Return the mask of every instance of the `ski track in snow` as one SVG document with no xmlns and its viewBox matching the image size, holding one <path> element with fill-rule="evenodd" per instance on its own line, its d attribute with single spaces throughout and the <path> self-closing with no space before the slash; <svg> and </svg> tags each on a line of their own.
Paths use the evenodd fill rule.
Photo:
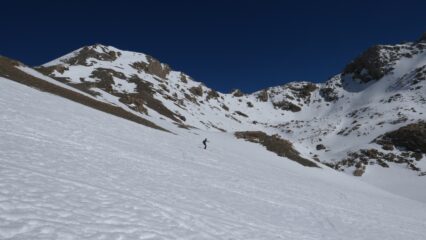
<svg viewBox="0 0 426 240">
<path fill-rule="evenodd" d="M 426 205 L 391 194 L 345 175 L 326 168 L 320 169 L 306 168 L 266 151 L 262 146 L 235 139 L 231 134 L 202 132 L 174 135 L 151 129 L 6 80 L 0 80 L 0 239 L 304 239 L 308 240 L 321 239 L 426 239 Z M 199 147 L 205 135 L 209 140 L 207 151 Z"/>
</svg>

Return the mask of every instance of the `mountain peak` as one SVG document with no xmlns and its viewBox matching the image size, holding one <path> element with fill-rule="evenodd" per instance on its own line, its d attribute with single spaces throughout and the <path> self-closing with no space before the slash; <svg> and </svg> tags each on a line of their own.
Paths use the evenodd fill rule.
<svg viewBox="0 0 426 240">
<path fill-rule="evenodd" d="M 47 63 L 42 65 L 45 67 L 49 67 L 57 65 L 61 65 L 65 64 L 70 65 L 88 65 L 87 60 L 91 58 L 103 61 L 113 61 L 118 58 L 121 54 L 120 50 L 114 47 L 100 44 L 95 44 L 93 45 L 85 46 L 71 52 L 65 55 Z"/>
</svg>

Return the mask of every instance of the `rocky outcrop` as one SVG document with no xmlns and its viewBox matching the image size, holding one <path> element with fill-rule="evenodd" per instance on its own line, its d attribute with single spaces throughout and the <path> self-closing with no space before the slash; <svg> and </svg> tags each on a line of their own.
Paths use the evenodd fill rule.
<svg viewBox="0 0 426 240">
<path fill-rule="evenodd" d="M 365 173 L 366 167 L 364 164 L 360 163 L 356 164 L 355 168 L 356 166 L 356 168 L 353 173 L 354 176 L 358 176 L 359 177 L 361 176 Z"/>
<path fill-rule="evenodd" d="M 257 99 L 262 102 L 267 102 L 269 98 L 268 92 L 265 88 L 265 90 L 263 90 L 257 94 Z"/>
<path fill-rule="evenodd" d="M 34 68 L 38 71 L 44 74 L 45 75 L 49 76 L 55 71 L 61 74 L 62 74 L 66 71 L 70 69 L 69 68 L 63 65 L 52 65 L 54 66 L 45 67 L 41 66 Z"/>
<path fill-rule="evenodd" d="M 211 90 L 207 92 L 206 100 L 215 99 L 219 98 L 220 96 L 218 92 L 212 89 Z"/>
<path fill-rule="evenodd" d="M 334 162 L 324 163 L 328 166 L 337 170 L 343 171 L 347 168 L 354 167 L 358 170 L 357 174 L 362 174 L 364 172 L 368 165 L 374 165 L 376 164 L 384 168 L 389 168 L 389 163 L 404 164 L 410 169 L 416 171 L 422 170 L 418 167 L 417 167 L 415 162 L 420 160 L 423 157 L 417 153 L 413 152 L 404 152 L 397 154 L 390 152 L 386 153 L 373 148 L 371 149 L 362 149 L 358 151 L 354 152 L 349 152 L 346 158 L 340 161 Z M 353 174 L 357 176 L 355 172 Z"/>
<path fill-rule="evenodd" d="M 248 115 L 240 111 L 235 111 L 235 114 L 240 115 L 238 116 L 246 117 L 247 119 Z"/>
<path fill-rule="evenodd" d="M 147 56 L 148 63 L 142 61 L 138 62 L 134 62 L 131 66 L 132 67 L 140 72 L 146 72 L 146 73 L 154 75 L 164 79 L 170 73 L 171 69 L 168 65 L 164 64 L 163 64 L 153 57 Z M 186 81 L 186 77 L 183 75 L 181 75 L 181 79 L 182 81 Z"/>
<path fill-rule="evenodd" d="M 301 109 L 300 107 L 296 105 L 291 102 L 284 100 L 283 100 L 279 102 L 274 102 L 273 105 L 276 108 L 278 108 L 282 110 L 294 112 L 298 112 L 302 110 Z"/>
<path fill-rule="evenodd" d="M 362 82 L 366 83 L 372 80 L 378 80 L 393 69 L 390 65 L 391 60 L 395 60 L 394 58 L 388 59 L 390 60 L 384 58 L 381 54 L 383 47 L 378 45 L 369 48 L 349 64 L 345 68 L 343 71 L 343 75 L 352 74 L 353 78 L 358 79 Z"/>
<path fill-rule="evenodd" d="M 95 79 L 98 80 L 94 83 L 95 85 L 94 86 L 99 88 L 107 92 L 112 93 L 113 91 L 114 80 L 113 77 L 116 77 L 122 79 L 126 79 L 126 77 L 123 73 L 119 72 L 117 72 L 111 69 L 101 68 L 96 68 L 92 73 L 90 77 Z"/>
<path fill-rule="evenodd" d="M 289 85 L 288 87 L 292 92 L 294 97 L 295 96 L 297 98 L 302 99 L 306 102 L 309 102 L 310 97 L 312 92 L 316 90 L 318 88 L 315 84 L 311 83 L 305 83 L 298 86 Z"/>
<path fill-rule="evenodd" d="M 395 146 L 409 151 L 426 153 L 426 122 L 417 122 L 419 123 L 414 123 L 400 128 L 394 131 L 386 133 L 375 140 L 375 142 L 388 148 L 391 146 Z"/>
<path fill-rule="evenodd" d="M 316 144 L 316 149 L 317 151 L 324 150 L 327 148 L 322 144 L 318 144 L 317 146 Z"/>
<path fill-rule="evenodd" d="M 189 88 L 189 92 L 196 96 L 197 96 L 201 97 L 203 94 L 203 90 L 201 84 L 200 86 L 194 87 Z"/>
<path fill-rule="evenodd" d="M 89 66 L 91 65 L 87 60 L 91 58 L 104 61 L 114 61 L 119 56 L 119 52 L 112 51 L 103 46 L 99 45 L 95 45 L 93 46 L 87 46 L 82 48 L 77 54 L 70 58 L 69 58 L 63 62 L 70 64 L 71 65 L 80 65 Z M 96 51 L 96 48 L 101 48 L 103 52 Z"/>
<path fill-rule="evenodd" d="M 244 93 L 239 89 L 235 89 L 234 91 L 233 89 L 232 96 L 236 97 L 240 97 L 244 96 Z"/>
<path fill-rule="evenodd" d="M 415 55 L 423 51 L 426 47 L 423 43 L 419 43 L 415 44 L 393 45 L 377 45 L 369 48 L 344 68 L 342 75 L 343 76 L 351 75 L 353 79 L 358 79 L 360 82 L 365 83 L 375 80 L 379 80 L 385 75 L 390 73 L 394 68 L 395 63 L 402 58 L 411 58 Z"/>
<path fill-rule="evenodd" d="M 244 139 L 248 141 L 261 144 L 267 148 L 267 150 L 271 151 L 275 153 L 280 156 L 285 157 L 298 163 L 304 166 L 313 167 L 320 167 L 316 163 L 300 156 L 299 152 L 294 149 L 292 143 L 284 139 L 281 139 L 278 135 L 274 135 L 270 136 L 263 132 L 259 131 L 247 131 L 245 132 L 235 132 L 235 136 L 240 139 Z"/>
<path fill-rule="evenodd" d="M 322 97 L 323 97 L 325 101 L 330 102 L 334 102 L 334 101 L 338 100 L 338 95 L 334 88 L 328 87 L 323 87 L 325 88 L 321 88 L 319 92 Z"/>
</svg>

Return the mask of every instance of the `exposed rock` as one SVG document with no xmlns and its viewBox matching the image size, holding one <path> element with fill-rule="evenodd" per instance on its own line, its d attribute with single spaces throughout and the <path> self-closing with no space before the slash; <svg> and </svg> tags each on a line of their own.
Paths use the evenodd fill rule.
<svg viewBox="0 0 426 240">
<path fill-rule="evenodd" d="M 274 102 L 273 104 L 275 108 L 277 108 L 288 111 L 297 112 L 301 111 L 301 108 L 298 106 L 288 101 L 284 100 L 283 100 L 279 102 Z"/>
<path fill-rule="evenodd" d="M 244 93 L 239 89 L 235 89 L 232 93 L 233 96 L 236 97 L 240 97 L 244 96 Z"/>
<path fill-rule="evenodd" d="M 310 97 L 312 92 L 316 90 L 318 88 L 315 84 L 311 83 L 305 83 L 300 86 L 296 86 L 290 85 L 289 88 L 290 89 L 292 90 L 294 96 L 295 96 L 302 99 L 309 100 Z"/>
<path fill-rule="evenodd" d="M 361 168 L 357 168 L 359 169 L 354 170 L 353 175 L 356 176 L 361 176 L 365 173 L 365 169 Z"/>
<path fill-rule="evenodd" d="M 202 96 L 203 94 L 203 90 L 201 85 L 198 85 L 200 86 L 194 87 L 189 88 L 189 91 L 193 94 L 197 96 Z"/>
<path fill-rule="evenodd" d="M 139 78 L 134 74 L 128 81 L 136 84 L 136 93 L 125 93 L 127 94 L 114 93 L 114 95 L 119 96 L 121 101 L 129 105 L 133 104 L 141 108 L 140 105 L 142 104 L 154 110 L 164 116 L 169 118 L 177 123 L 181 123 L 182 118 L 164 106 L 162 102 L 154 97 L 155 92 L 153 88 L 153 84 L 149 82 L 143 80 Z"/>
<path fill-rule="evenodd" d="M 426 153 L 426 122 L 420 122 L 416 123 L 410 124 L 409 125 L 402 127 L 397 130 L 387 133 L 375 140 L 379 144 L 384 144 L 391 143 L 396 146 L 404 148 L 411 151 L 418 152 Z"/>
<path fill-rule="evenodd" d="M 423 154 L 420 152 L 412 152 L 410 157 L 415 158 L 416 161 L 418 161 L 422 159 L 423 158 Z"/>
<path fill-rule="evenodd" d="M 102 68 L 97 68 L 92 72 L 90 77 L 98 80 L 95 84 L 95 86 L 107 92 L 112 93 L 113 90 L 112 85 L 114 85 L 114 82 L 113 77 L 116 77 L 122 79 L 126 79 L 125 75 L 123 73 L 114 71 L 115 70 Z"/>
<path fill-rule="evenodd" d="M 79 65 L 90 66 L 91 64 L 86 62 L 89 58 L 93 58 L 98 60 L 107 61 L 112 61 L 116 60 L 119 55 L 119 53 L 114 51 L 112 51 L 103 46 L 99 45 L 94 45 L 96 46 L 88 46 L 84 47 L 74 56 L 66 60 L 65 63 L 67 63 L 71 65 Z M 97 48 L 101 48 L 103 52 L 99 52 L 95 50 Z"/>
<path fill-rule="evenodd" d="M 188 82 L 187 78 L 185 74 L 181 73 L 180 76 L 180 78 L 181 82 L 185 83 L 189 83 Z"/>
<path fill-rule="evenodd" d="M 364 150 L 365 149 L 361 150 L 362 151 L 360 152 L 371 159 L 377 159 L 378 155 L 379 155 L 379 151 L 376 149 L 370 149 Z"/>
<path fill-rule="evenodd" d="M 40 72 L 45 75 L 50 76 L 55 71 L 62 74 L 66 71 L 70 69 L 69 68 L 63 65 L 59 64 L 60 65 L 55 65 L 47 67 L 40 66 L 35 68 L 34 69 Z"/>
<path fill-rule="evenodd" d="M 267 102 L 269 98 L 267 90 L 265 89 L 266 90 L 262 90 L 259 94 L 258 92 L 257 98 L 258 100 L 263 102 Z"/>
<path fill-rule="evenodd" d="M 352 74 L 355 79 L 359 79 L 362 82 L 366 83 L 372 80 L 378 80 L 393 69 L 390 65 L 390 62 L 396 60 L 395 57 L 391 55 L 391 59 L 384 58 L 381 53 L 383 47 L 378 45 L 369 48 L 349 64 L 345 68 L 343 71 L 343 75 Z"/>
<path fill-rule="evenodd" d="M 224 104 L 221 105 L 221 106 L 225 111 L 229 111 L 229 107 Z"/>
<path fill-rule="evenodd" d="M 169 93 L 170 92 L 170 88 L 169 90 L 166 85 L 161 83 L 162 84 L 157 85 L 163 90 L 164 90 L 164 91 Z"/>
<path fill-rule="evenodd" d="M 402 79 L 401 77 L 397 83 L 398 84 L 401 86 L 413 86 L 418 84 L 424 81 L 426 81 L 426 65 L 425 65 L 415 69 L 412 74 L 407 74 L 402 77 Z M 420 87 L 422 86 L 417 86 Z"/>
<path fill-rule="evenodd" d="M 383 159 L 379 158 L 377 159 L 377 163 L 381 166 L 385 168 L 389 168 L 389 166 Z"/>
<path fill-rule="evenodd" d="M 326 87 L 325 88 L 321 88 L 319 92 L 322 97 L 323 97 L 325 101 L 329 102 L 333 102 L 337 100 L 338 100 L 338 95 L 334 88 Z"/>
<path fill-rule="evenodd" d="M 362 149 L 357 152 L 349 152 L 346 158 L 340 161 L 336 162 L 327 163 L 326 165 L 337 170 L 342 170 L 342 169 L 354 166 L 359 169 L 362 165 L 365 171 L 365 165 L 372 164 L 377 164 L 384 168 L 389 168 L 389 162 L 401 164 L 406 164 L 408 168 L 412 169 L 414 171 L 418 171 L 422 170 L 413 164 L 413 159 L 419 160 L 423 157 L 421 153 L 415 152 L 403 152 L 399 155 L 395 154 L 391 152 L 386 154 L 376 149 Z M 357 174 L 361 174 L 362 171 L 358 171 Z"/>
<path fill-rule="evenodd" d="M 148 63 L 142 62 L 143 61 L 138 62 L 134 62 L 131 66 L 132 67 L 139 71 L 143 71 L 149 74 L 151 74 L 159 77 L 164 79 L 169 74 L 171 70 L 169 66 L 165 64 L 163 64 L 153 57 L 147 56 Z M 181 81 L 182 79 L 182 74 L 181 76 Z"/>
<path fill-rule="evenodd" d="M 259 131 L 249 131 L 245 132 L 236 132 L 235 135 L 237 138 L 244 139 L 248 141 L 261 144 L 266 147 L 270 151 L 275 152 L 278 156 L 286 157 L 291 160 L 295 161 L 304 166 L 313 167 L 320 167 L 316 163 L 300 156 L 299 152 L 294 149 L 292 144 L 288 141 L 284 139 L 281 139 L 278 135 L 274 135 L 270 136 L 263 132 Z"/>
<path fill-rule="evenodd" d="M 383 144 L 382 147 L 383 150 L 387 150 L 390 151 L 394 150 L 394 146 L 391 144 Z"/>
<path fill-rule="evenodd" d="M 244 117 L 248 117 L 249 116 L 245 114 L 240 111 L 235 111 L 235 113 L 239 115 Z"/>
<path fill-rule="evenodd" d="M 146 108 L 144 106 L 144 100 L 141 98 L 136 96 L 126 95 L 119 99 L 120 101 L 121 102 L 127 105 L 128 105 L 134 110 L 141 113 L 148 114 L 148 112 Z"/>
<path fill-rule="evenodd" d="M 185 99 L 186 99 L 196 104 L 198 104 L 196 98 L 192 95 L 190 95 L 186 93 L 184 93 Z"/>
<path fill-rule="evenodd" d="M 219 98 L 220 96 L 218 92 L 212 89 L 213 90 L 208 91 L 207 95 L 206 100 L 215 99 Z"/>
<path fill-rule="evenodd" d="M 318 144 L 317 146 L 316 144 L 316 150 L 319 150 L 317 151 L 322 150 L 326 149 L 326 147 L 322 144 Z"/>
</svg>

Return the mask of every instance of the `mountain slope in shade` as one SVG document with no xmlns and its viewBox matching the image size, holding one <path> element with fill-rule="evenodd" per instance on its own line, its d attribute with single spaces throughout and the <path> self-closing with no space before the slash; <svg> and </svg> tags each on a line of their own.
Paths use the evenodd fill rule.
<svg viewBox="0 0 426 240">
<path fill-rule="evenodd" d="M 7 239 L 340 239 L 426 239 L 426 208 L 425 204 L 394 195 L 362 182 L 355 178 L 327 168 L 308 168 L 271 153 L 260 145 L 236 139 L 231 133 L 226 133 L 192 129 L 188 130 L 176 127 L 177 135 L 144 127 L 133 122 L 124 120 L 54 95 L 34 89 L 0 77 L 0 130 L 1 134 L 0 149 L 0 239 Z M 201 147 L 201 141 L 205 136 L 210 140 L 207 151 Z"/>
</svg>

